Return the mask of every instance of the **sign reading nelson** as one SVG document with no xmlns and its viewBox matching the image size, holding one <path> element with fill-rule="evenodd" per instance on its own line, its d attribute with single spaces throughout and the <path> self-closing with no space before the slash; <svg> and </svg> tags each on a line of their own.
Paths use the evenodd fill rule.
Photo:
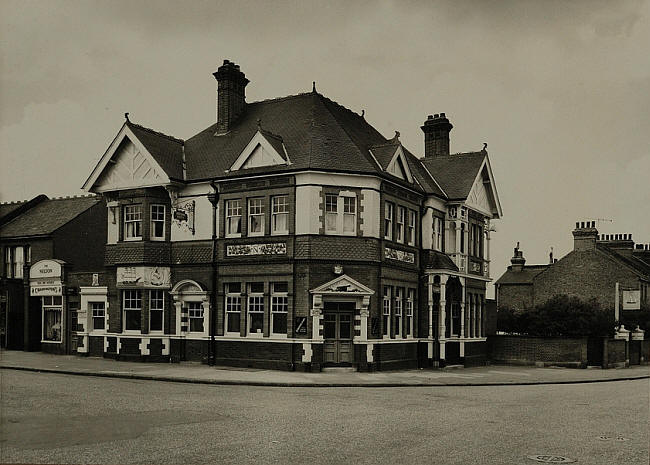
<svg viewBox="0 0 650 465">
<path fill-rule="evenodd" d="M 62 295 L 63 261 L 59 260 L 53 260 L 46 259 L 37 262 L 30 267 L 30 296 L 51 296 Z"/>
</svg>

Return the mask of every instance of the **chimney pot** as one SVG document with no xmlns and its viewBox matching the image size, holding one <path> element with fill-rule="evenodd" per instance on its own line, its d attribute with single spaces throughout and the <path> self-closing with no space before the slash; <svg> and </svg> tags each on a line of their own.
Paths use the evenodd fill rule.
<svg viewBox="0 0 650 465">
<path fill-rule="evenodd" d="M 434 118 L 433 115 L 428 115 L 427 119 L 430 120 L 432 120 Z"/>
<path fill-rule="evenodd" d="M 429 115 L 421 128 L 424 133 L 425 147 L 425 157 L 445 156 L 450 154 L 449 134 L 453 126 L 445 116 L 445 112 L 439 114 Z"/>
<path fill-rule="evenodd" d="M 442 113 L 440 113 L 440 117 L 443 118 L 445 118 L 446 117 L 444 112 Z"/>
<path fill-rule="evenodd" d="M 579 222 L 576 222 L 576 229 L 579 229 Z"/>
</svg>

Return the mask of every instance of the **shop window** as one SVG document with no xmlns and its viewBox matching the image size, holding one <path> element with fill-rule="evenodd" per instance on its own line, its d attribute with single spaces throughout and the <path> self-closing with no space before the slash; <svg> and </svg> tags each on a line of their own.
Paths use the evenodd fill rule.
<svg viewBox="0 0 650 465">
<path fill-rule="evenodd" d="M 92 330 L 105 330 L 105 302 L 90 302 L 90 308 L 92 315 Z"/>
<path fill-rule="evenodd" d="M 384 286 L 383 309 L 382 316 L 383 314 L 383 337 L 390 337 L 390 322 L 391 300 L 391 288 L 388 286 Z"/>
<path fill-rule="evenodd" d="M 227 283 L 225 286 L 225 291 L 226 295 L 225 300 L 225 311 L 226 315 L 225 322 L 225 332 L 239 335 L 240 331 L 241 300 L 241 283 Z"/>
<path fill-rule="evenodd" d="M 397 216 L 396 223 L 395 240 L 400 243 L 404 242 L 404 233 L 405 221 L 406 211 L 405 207 L 399 206 L 397 208 Z"/>
<path fill-rule="evenodd" d="M 402 327 L 403 319 L 402 321 L 403 296 L 404 292 L 403 288 L 397 287 L 399 288 L 395 288 L 394 318 L 395 320 L 395 332 L 396 336 L 401 337 L 402 333 Z"/>
<path fill-rule="evenodd" d="M 201 302 L 187 302 L 187 306 L 189 319 L 189 332 L 204 332 L 204 310 Z"/>
<path fill-rule="evenodd" d="M 271 330 L 272 334 L 287 335 L 288 296 L 288 286 L 286 282 L 281 283 L 272 283 L 271 288 Z"/>
<path fill-rule="evenodd" d="M 62 342 L 62 296 L 44 296 L 42 299 L 43 325 L 43 341 L 50 342 Z"/>
<path fill-rule="evenodd" d="M 7 278 L 16 278 L 18 279 L 23 278 L 23 273 L 26 257 L 28 262 L 30 259 L 30 248 L 21 246 L 7 246 L 5 249 L 5 274 Z"/>
<path fill-rule="evenodd" d="M 264 235 L 264 198 L 255 198 L 249 199 L 248 208 L 248 236 L 259 236 Z"/>
<path fill-rule="evenodd" d="M 384 236 L 386 240 L 392 240 L 393 236 L 393 227 L 394 205 L 391 203 L 386 201 L 385 206 L 384 232 L 385 236 Z"/>
<path fill-rule="evenodd" d="M 288 234 L 288 228 L 289 210 L 288 197 L 283 195 L 284 196 L 276 196 L 272 197 L 272 215 L 271 219 L 272 227 L 272 234 Z"/>
<path fill-rule="evenodd" d="M 248 316 L 248 334 L 261 335 L 263 334 L 264 315 L 264 283 L 261 282 L 249 283 L 248 304 L 247 303 Z"/>
<path fill-rule="evenodd" d="M 123 304 L 124 326 L 124 330 L 129 331 L 141 331 L 141 325 L 142 295 L 141 290 L 123 290 Z"/>
<path fill-rule="evenodd" d="M 456 302 L 452 302 L 451 307 L 451 321 L 450 336 L 460 336 L 460 327 L 461 319 L 460 304 Z"/>
<path fill-rule="evenodd" d="M 156 204 L 151 206 L 151 240 L 165 240 L 165 206 Z"/>
<path fill-rule="evenodd" d="M 164 290 L 149 290 L 149 330 L 152 332 L 163 331 L 164 298 Z"/>
<path fill-rule="evenodd" d="M 416 217 L 417 213 L 413 210 L 409 210 L 408 215 L 409 215 L 408 220 L 407 237 L 407 241 L 408 245 L 415 246 L 415 237 L 416 223 L 417 219 Z"/>
<path fill-rule="evenodd" d="M 415 289 L 407 289 L 406 312 L 406 336 L 413 336 L 414 332 L 413 331 L 413 317 L 414 301 Z"/>
<path fill-rule="evenodd" d="M 241 233 L 241 200 L 227 200 L 226 203 L 226 237 L 240 237 Z"/>
<path fill-rule="evenodd" d="M 142 205 L 124 205 L 124 236 L 125 240 L 138 240 L 142 239 Z"/>
<path fill-rule="evenodd" d="M 326 194 L 325 199 L 325 233 L 352 235 L 356 233 L 356 215 L 357 211 L 356 206 L 357 197 L 353 195 L 344 195 Z"/>
</svg>

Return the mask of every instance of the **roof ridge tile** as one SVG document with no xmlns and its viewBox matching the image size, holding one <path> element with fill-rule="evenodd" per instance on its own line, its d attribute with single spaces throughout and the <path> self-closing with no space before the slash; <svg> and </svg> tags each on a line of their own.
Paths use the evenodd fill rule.
<svg viewBox="0 0 650 465">
<path fill-rule="evenodd" d="M 184 144 L 184 140 L 155 130 L 130 121 L 126 124 L 129 126 L 132 126 L 150 133 L 167 138 L 171 140 L 179 143 Z"/>
</svg>

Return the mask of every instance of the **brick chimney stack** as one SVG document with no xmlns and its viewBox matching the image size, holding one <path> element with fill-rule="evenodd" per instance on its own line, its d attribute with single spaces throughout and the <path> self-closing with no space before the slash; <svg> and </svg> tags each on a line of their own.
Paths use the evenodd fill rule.
<svg viewBox="0 0 650 465">
<path fill-rule="evenodd" d="M 523 271 L 524 266 L 526 261 L 523 256 L 523 252 L 519 248 L 519 241 L 514 249 L 514 253 L 511 259 L 511 265 L 512 263 L 511 269 L 514 271 Z"/>
<path fill-rule="evenodd" d="M 574 251 L 584 251 L 595 250 L 598 237 L 598 230 L 597 232 L 595 221 L 589 222 L 576 222 L 576 228 L 573 232 L 574 240 Z"/>
<path fill-rule="evenodd" d="M 224 134 L 228 132 L 236 120 L 245 111 L 245 88 L 249 81 L 238 65 L 228 60 L 224 60 L 223 65 L 213 74 L 217 81 L 217 134 Z"/>
<path fill-rule="evenodd" d="M 446 117 L 444 112 L 439 114 L 430 115 L 421 127 L 425 137 L 425 158 L 448 155 L 450 154 L 450 149 L 449 134 L 453 126 Z"/>
<path fill-rule="evenodd" d="M 635 246 L 634 241 L 631 234 L 613 234 L 612 235 L 606 234 L 601 235 L 600 238 L 599 243 L 606 245 L 609 249 L 615 250 L 623 255 L 630 257 L 632 256 L 632 253 Z"/>
</svg>

